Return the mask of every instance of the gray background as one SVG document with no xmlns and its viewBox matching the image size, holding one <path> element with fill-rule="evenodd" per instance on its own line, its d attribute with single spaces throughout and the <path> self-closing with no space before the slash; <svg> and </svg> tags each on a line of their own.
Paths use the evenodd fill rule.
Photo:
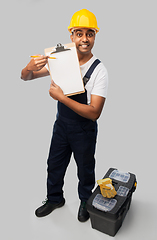
<svg viewBox="0 0 157 240">
<path fill-rule="evenodd" d="M 25 82 L 20 79 L 20 72 L 30 60 L 29 56 L 35 54 L 44 54 L 44 48 L 55 46 L 58 42 L 69 43 L 70 39 L 67 27 L 74 12 L 84 8 L 94 12 L 97 18 L 100 31 L 97 36 L 93 51 L 96 56 L 101 59 L 108 70 L 109 76 L 109 85 L 108 96 L 105 107 L 99 121 L 99 131 L 96 158 L 96 179 L 101 179 L 110 167 L 115 167 L 122 171 L 129 171 L 136 174 L 138 182 L 137 190 L 133 195 L 131 207 L 121 228 L 114 239 L 126 240 L 135 239 L 146 239 L 155 240 L 157 235 L 156 178 L 156 162 L 157 156 L 156 147 L 157 123 L 156 107 L 157 97 L 156 92 L 157 85 L 156 60 L 157 52 L 156 45 L 157 41 L 156 26 L 157 21 L 155 0 L 144 1 L 140 0 L 127 1 L 123 0 L 115 1 L 82 1 L 74 2 L 69 0 L 65 1 L 35 0 L 19 0 L 7 1 L 1 3 L 0 21 L 1 25 L 1 75 L 0 100 L 1 122 L 0 126 L 1 146 L 0 156 L 1 162 L 0 172 L 1 182 L 1 209 L 0 213 L 1 223 L 1 235 L 7 240 L 15 238 L 25 240 L 60 239 L 111 239 L 107 235 L 92 229 L 89 221 L 83 224 L 77 221 L 77 213 L 79 202 L 77 194 L 77 185 L 76 168 L 73 157 L 66 175 L 64 188 L 66 201 L 66 205 L 43 219 L 36 218 L 34 212 L 46 195 L 46 163 L 51 136 L 52 128 L 56 112 L 56 103 L 49 95 L 50 77 L 36 80 L 29 82 Z"/>
</svg>

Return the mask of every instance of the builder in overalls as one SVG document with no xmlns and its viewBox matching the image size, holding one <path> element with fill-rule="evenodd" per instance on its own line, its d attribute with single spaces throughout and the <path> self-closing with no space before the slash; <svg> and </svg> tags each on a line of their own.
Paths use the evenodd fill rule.
<svg viewBox="0 0 157 240">
<path fill-rule="evenodd" d="M 53 99 L 58 100 L 58 109 L 57 118 L 54 125 L 48 160 L 47 199 L 44 204 L 35 211 L 36 217 L 42 217 L 48 215 L 55 209 L 61 207 L 65 204 L 63 193 L 64 176 L 72 154 L 72 152 L 77 165 L 77 172 L 79 181 L 78 188 L 78 192 L 80 203 L 78 214 L 78 220 L 82 222 L 88 220 L 89 215 L 86 209 L 86 203 L 91 194 L 95 184 L 95 150 L 97 134 L 97 120 L 101 114 L 105 101 L 107 93 L 108 79 L 107 71 L 103 64 L 93 55 L 91 51 L 93 47 L 96 33 L 99 31 L 95 15 L 86 9 L 82 9 L 73 15 L 68 29 L 71 34 L 71 39 L 76 45 L 81 71 L 85 87 L 85 91 L 84 93 L 68 97 L 64 95 L 62 89 L 52 81 L 49 92 L 50 95 Z M 27 66 L 22 70 L 21 79 L 28 80 L 49 75 L 49 73 L 46 65 L 49 57 L 40 55 L 38 58 L 31 59 Z"/>
</svg>

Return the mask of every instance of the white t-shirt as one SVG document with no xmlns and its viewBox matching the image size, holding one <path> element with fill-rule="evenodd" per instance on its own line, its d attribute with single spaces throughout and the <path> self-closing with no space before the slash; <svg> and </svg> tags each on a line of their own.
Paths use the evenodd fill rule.
<svg viewBox="0 0 157 240">
<path fill-rule="evenodd" d="M 107 97 L 108 81 L 108 74 L 107 70 L 103 64 L 103 63 L 100 62 L 96 67 L 91 75 L 90 79 L 85 86 L 85 88 L 87 91 L 87 103 L 90 104 L 91 96 L 91 94 L 100 96 L 105 98 Z M 90 60 L 80 67 L 82 75 L 83 78 L 92 64 L 97 58 L 94 55 Z M 48 69 L 47 64 L 45 67 Z"/>
<path fill-rule="evenodd" d="M 99 63 L 94 70 L 90 78 L 90 79 L 85 86 L 85 87 L 87 91 L 87 98 L 88 104 L 90 104 L 91 96 L 91 94 L 100 96 L 105 98 L 107 97 L 108 81 L 108 74 L 107 70 L 103 64 L 104 63 Z M 89 61 L 84 64 L 85 65 L 80 66 L 82 75 L 82 77 L 84 77 L 86 73 L 92 64 L 97 58 L 94 55 Z"/>
</svg>

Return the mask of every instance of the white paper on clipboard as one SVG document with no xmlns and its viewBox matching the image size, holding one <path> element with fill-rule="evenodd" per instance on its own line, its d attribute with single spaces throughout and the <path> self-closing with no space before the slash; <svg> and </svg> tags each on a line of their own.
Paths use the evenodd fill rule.
<svg viewBox="0 0 157 240">
<path fill-rule="evenodd" d="M 55 52 L 56 47 L 49 48 L 45 49 L 45 55 L 47 56 L 54 57 L 57 59 L 48 59 L 48 65 L 51 77 L 56 84 L 60 86 L 63 91 L 65 95 L 72 95 L 84 92 L 85 91 L 80 69 L 79 62 L 75 45 L 75 43 L 68 43 L 70 44 L 65 44 L 63 45 L 66 50 L 66 48 L 71 49 L 66 51 L 62 51 L 55 53 Z M 54 52 L 53 54 L 50 53 Z"/>
</svg>

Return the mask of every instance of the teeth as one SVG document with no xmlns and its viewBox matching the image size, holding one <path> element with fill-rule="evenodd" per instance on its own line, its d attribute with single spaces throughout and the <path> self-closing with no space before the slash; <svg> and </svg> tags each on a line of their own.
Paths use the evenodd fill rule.
<svg viewBox="0 0 157 240">
<path fill-rule="evenodd" d="M 83 48 L 87 48 L 89 46 L 87 45 L 82 45 Z"/>
</svg>

